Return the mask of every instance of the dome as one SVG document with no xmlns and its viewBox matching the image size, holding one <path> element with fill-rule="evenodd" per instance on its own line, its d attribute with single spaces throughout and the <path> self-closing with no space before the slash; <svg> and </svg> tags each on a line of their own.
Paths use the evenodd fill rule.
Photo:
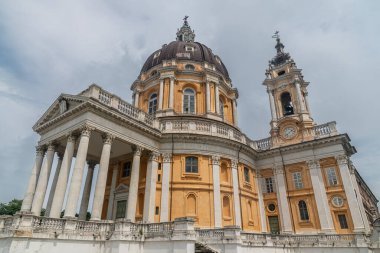
<svg viewBox="0 0 380 253">
<path fill-rule="evenodd" d="M 175 59 L 180 60 L 185 60 L 199 62 L 206 62 L 215 66 L 216 70 L 220 72 L 225 78 L 230 79 L 228 72 L 225 66 L 219 57 L 213 54 L 211 49 L 204 45 L 198 42 L 194 42 L 195 35 L 188 25 L 186 19 L 182 28 L 178 30 L 177 35 L 177 40 L 164 45 L 161 49 L 157 50 L 148 57 L 141 70 L 141 72 L 145 72 L 167 60 Z"/>
</svg>

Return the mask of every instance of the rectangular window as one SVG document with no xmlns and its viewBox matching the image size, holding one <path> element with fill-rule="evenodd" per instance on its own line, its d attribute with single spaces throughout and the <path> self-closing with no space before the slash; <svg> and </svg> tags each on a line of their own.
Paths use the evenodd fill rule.
<svg viewBox="0 0 380 253">
<path fill-rule="evenodd" d="M 333 168 L 328 168 L 327 171 L 328 180 L 329 186 L 334 186 L 338 184 L 338 182 L 335 168 L 331 167 Z"/>
<path fill-rule="evenodd" d="M 157 181 L 160 182 L 161 180 L 161 176 L 162 175 L 158 174 L 158 178 Z"/>
<path fill-rule="evenodd" d="M 158 215 L 159 213 L 159 207 L 157 205 L 155 208 L 155 214 Z"/>
<path fill-rule="evenodd" d="M 244 176 L 245 182 L 249 183 L 250 181 L 250 176 L 249 169 L 246 167 L 244 167 Z"/>
<path fill-rule="evenodd" d="M 198 158 L 196 157 L 186 157 L 185 164 L 185 172 L 188 173 L 198 173 Z"/>
<path fill-rule="evenodd" d="M 122 177 L 129 177 L 131 172 L 131 162 L 126 162 L 123 167 L 122 173 Z"/>
<path fill-rule="evenodd" d="M 304 188 L 304 186 L 302 180 L 302 176 L 301 172 L 294 172 L 293 174 L 292 172 L 293 178 L 293 180 L 295 189 L 300 189 Z"/>
<path fill-rule="evenodd" d="M 274 188 L 273 181 L 272 177 L 268 177 L 270 178 L 265 178 L 265 192 L 268 193 L 272 193 L 274 192 Z"/>
<path fill-rule="evenodd" d="M 158 170 L 161 170 L 161 163 L 158 163 Z"/>
<path fill-rule="evenodd" d="M 343 214 L 339 214 L 338 217 L 338 218 L 340 225 L 341 229 L 348 229 L 348 224 L 346 218 L 347 217 Z"/>
<path fill-rule="evenodd" d="M 125 200 L 121 200 L 123 201 L 118 201 L 117 203 L 116 214 L 116 218 L 124 218 L 125 216 L 126 211 L 126 207 L 127 201 Z"/>
</svg>

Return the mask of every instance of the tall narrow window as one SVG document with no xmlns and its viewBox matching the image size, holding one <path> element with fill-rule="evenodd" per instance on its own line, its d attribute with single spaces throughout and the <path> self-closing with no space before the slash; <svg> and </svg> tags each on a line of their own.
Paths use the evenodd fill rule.
<svg viewBox="0 0 380 253">
<path fill-rule="evenodd" d="M 265 192 L 268 193 L 273 193 L 274 191 L 274 186 L 272 177 L 267 177 L 269 178 L 265 178 Z"/>
<path fill-rule="evenodd" d="M 188 88 L 184 90 L 183 99 L 183 113 L 191 114 L 195 113 L 195 94 L 194 90 Z"/>
<path fill-rule="evenodd" d="M 157 95 L 158 94 L 154 93 L 150 96 L 149 101 L 148 113 L 150 114 L 154 114 L 156 113 L 157 105 Z"/>
<path fill-rule="evenodd" d="M 125 163 L 123 167 L 122 173 L 122 177 L 126 177 L 130 176 L 131 168 L 131 161 L 130 163 L 129 161 Z"/>
<path fill-rule="evenodd" d="M 340 214 L 339 213 L 338 218 L 340 225 L 341 229 L 348 229 L 348 225 L 346 217 L 344 214 Z"/>
<path fill-rule="evenodd" d="M 335 168 L 328 168 L 327 171 L 328 181 L 330 186 L 334 186 L 338 184 L 338 182 Z"/>
<path fill-rule="evenodd" d="M 223 216 L 226 217 L 231 217 L 230 202 L 229 198 L 226 196 L 224 196 L 223 199 Z"/>
<path fill-rule="evenodd" d="M 299 201 L 298 205 L 299 209 L 300 217 L 302 221 L 306 221 L 309 220 L 309 216 L 307 206 L 305 201 L 301 200 L 302 201 Z"/>
<path fill-rule="evenodd" d="M 198 173 L 198 158 L 196 157 L 186 157 L 185 162 L 185 172 L 188 173 Z"/>
<path fill-rule="evenodd" d="M 292 102 L 290 94 L 287 92 L 283 92 L 281 96 L 281 102 L 283 111 L 283 115 L 286 116 L 294 114 L 294 111 Z"/>
<path fill-rule="evenodd" d="M 219 111 L 222 118 L 223 120 L 224 118 L 224 104 L 222 100 L 220 98 L 219 103 Z"/>
<path fill-rule="evenodd" d="M 293 178 L 293 180 L 295 189 L 300 189 L 304 188 L 304 186 L 302 180 L 302 176 L 301 172 L 294 172 L 293 174 L 292 172 Z"/>
<path fill-rule="evenodd" d="M 245 182 L 250 183 L 250 177 L 249 168 L 245 167 L 244 168 L 244 176 Z"/>
</svg>

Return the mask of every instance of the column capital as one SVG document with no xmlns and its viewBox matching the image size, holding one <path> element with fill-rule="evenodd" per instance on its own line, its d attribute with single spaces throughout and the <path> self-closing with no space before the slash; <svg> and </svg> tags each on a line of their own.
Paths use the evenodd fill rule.
<svg viewBox="0 0 380 253">
<path fill-rule="evenodd" d="M 336 158 L 338 165 L 348 165 L 348 157 L 345 155 L 338 155 L 334 158 Z"/>
<path fill-rule="evenodd" d="M 311 169 L 320 169 L 320 165 L 319 160 L 309 160 L 306 162 L 310 170 Z"/>
<path fill-rule="evenodd" d="M 90 137 L 91 133 L 95 128 L 90 126 L 86 124 L 84 125 L 80 128 L 81 134 L 81 136 L 85 136 Z"/>
<path fill-rule="evenodd" d="M 170 153 L 162 153 L 163 161 L 165 163 L 171 163 L 172 161 L 172 154 Z"/>
<path fill-rule="evenodd" d="M 40 145 L 35 147 L 36 149 L 36 156 L 44 156 L 45 152 L 45 150 L 44 146 Z"/>
<path fill-rule="evenodd" d="M 233 169 L 237 169 L 238 167 L 238 160 L 236 159 L 231 159 L 231 168 Z"/>
<path fill-rule="evenodd" d="M 57 146 L 56 147 L 56 143 L 52 142 L 49 142 L 47 145 L 47 151 L 55 151 Z"/>
<path fill-rule="evenodd" d="M 103 140 L 103 143 L 106 144 L 112 144 L 113 141 L 115 137 L 111 134 L 109 133 L 104 133 L 102 136 Z"/>
<path fill-rule="evenodd" d="M 75 142 L 77 137 L 72 133 L 74 132 L 69 132 L 71 133 L 66 134 L 67 140 L 67 142 Z"/>
<path fill-rule="evenodd" d="M 283 165 L 274 165 L 273 170 L 274 175 L 283 174 L 284 174 L 284 170 Z"/>
<path fill-rule="evenodd" d="M 88 167 L 88 169 L 94 169 L 94 168 L 98 162 L 94 160 L 89 160 L 87 161 Z"/>
<path fill-rule="evenodd" d="M 211 157 L 212 161 L 212 164 L 217 165 L 221 164 L 220 163 L 220 156 L 216 155 L 215 155 Z"/>
<path fill-rule="evenodd" d="M 149 161 L 153 161 L 158 162 L 159 154 L 160 153 L 155 152 L 151 152 L 149 156 Z"/>
<path fill-rule="evenodd" d="M 144 149 L 141 147 L 137 145 L 133 146 L 132 145 L 132 149 L 134 153 L 134 155 L 141 156 L 142 152 Z"/>
</svg>

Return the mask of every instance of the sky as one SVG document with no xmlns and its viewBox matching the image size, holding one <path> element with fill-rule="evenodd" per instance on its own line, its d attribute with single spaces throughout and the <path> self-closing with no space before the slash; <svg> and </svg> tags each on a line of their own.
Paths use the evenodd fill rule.
<svg viewBox="0 0 380 253">
<path fill-rule="evenodd" d="M 0 113 L 1 117 L 0 132 L 0 202 L 7 202 L 14 198 L 23 198 L 35 157 L 35 147 L 40 137 L 31 129 L 34 124 L 61 93 L 76 94 L 95 83 L 131 102 L 130 86 L 137 77 L 146 58 L 164 44 L 174 40 L 176 31 L 182 24 L 182 18 L 188 14 L 190 27 L 195 30 L 196 40 L 208 46 L 222 59 L 228 70 L 234 86 L 239 89 L 238 114 L 240 127 L 250 138 L 259 139 L 269 136 L 270 113 L 268 96 L 262 83 L 269 60 L 275 55 L 273 33 L 278 29 L 285 48 L 303 71 L 304 79 L 310 82 L 308 89 L 312 118 L 320 124 L 335 120 L 340 133 L 348 133 L 358 153 L 351 157 L 356 167 L 376 196 L 380 198 L 380 144 L 379 131 L 380 87 L 377 76 L 380 72 L 380 36 L 377 32 L 380 26 L 380 1 L 323 0 L 317 1 L 288 0 L 284 1 L 232 1 L 227 0 L 203 1 L 130 1 L 108 1 L 90 0 L 44 1 L 0 0 Z"/>
</svg>

